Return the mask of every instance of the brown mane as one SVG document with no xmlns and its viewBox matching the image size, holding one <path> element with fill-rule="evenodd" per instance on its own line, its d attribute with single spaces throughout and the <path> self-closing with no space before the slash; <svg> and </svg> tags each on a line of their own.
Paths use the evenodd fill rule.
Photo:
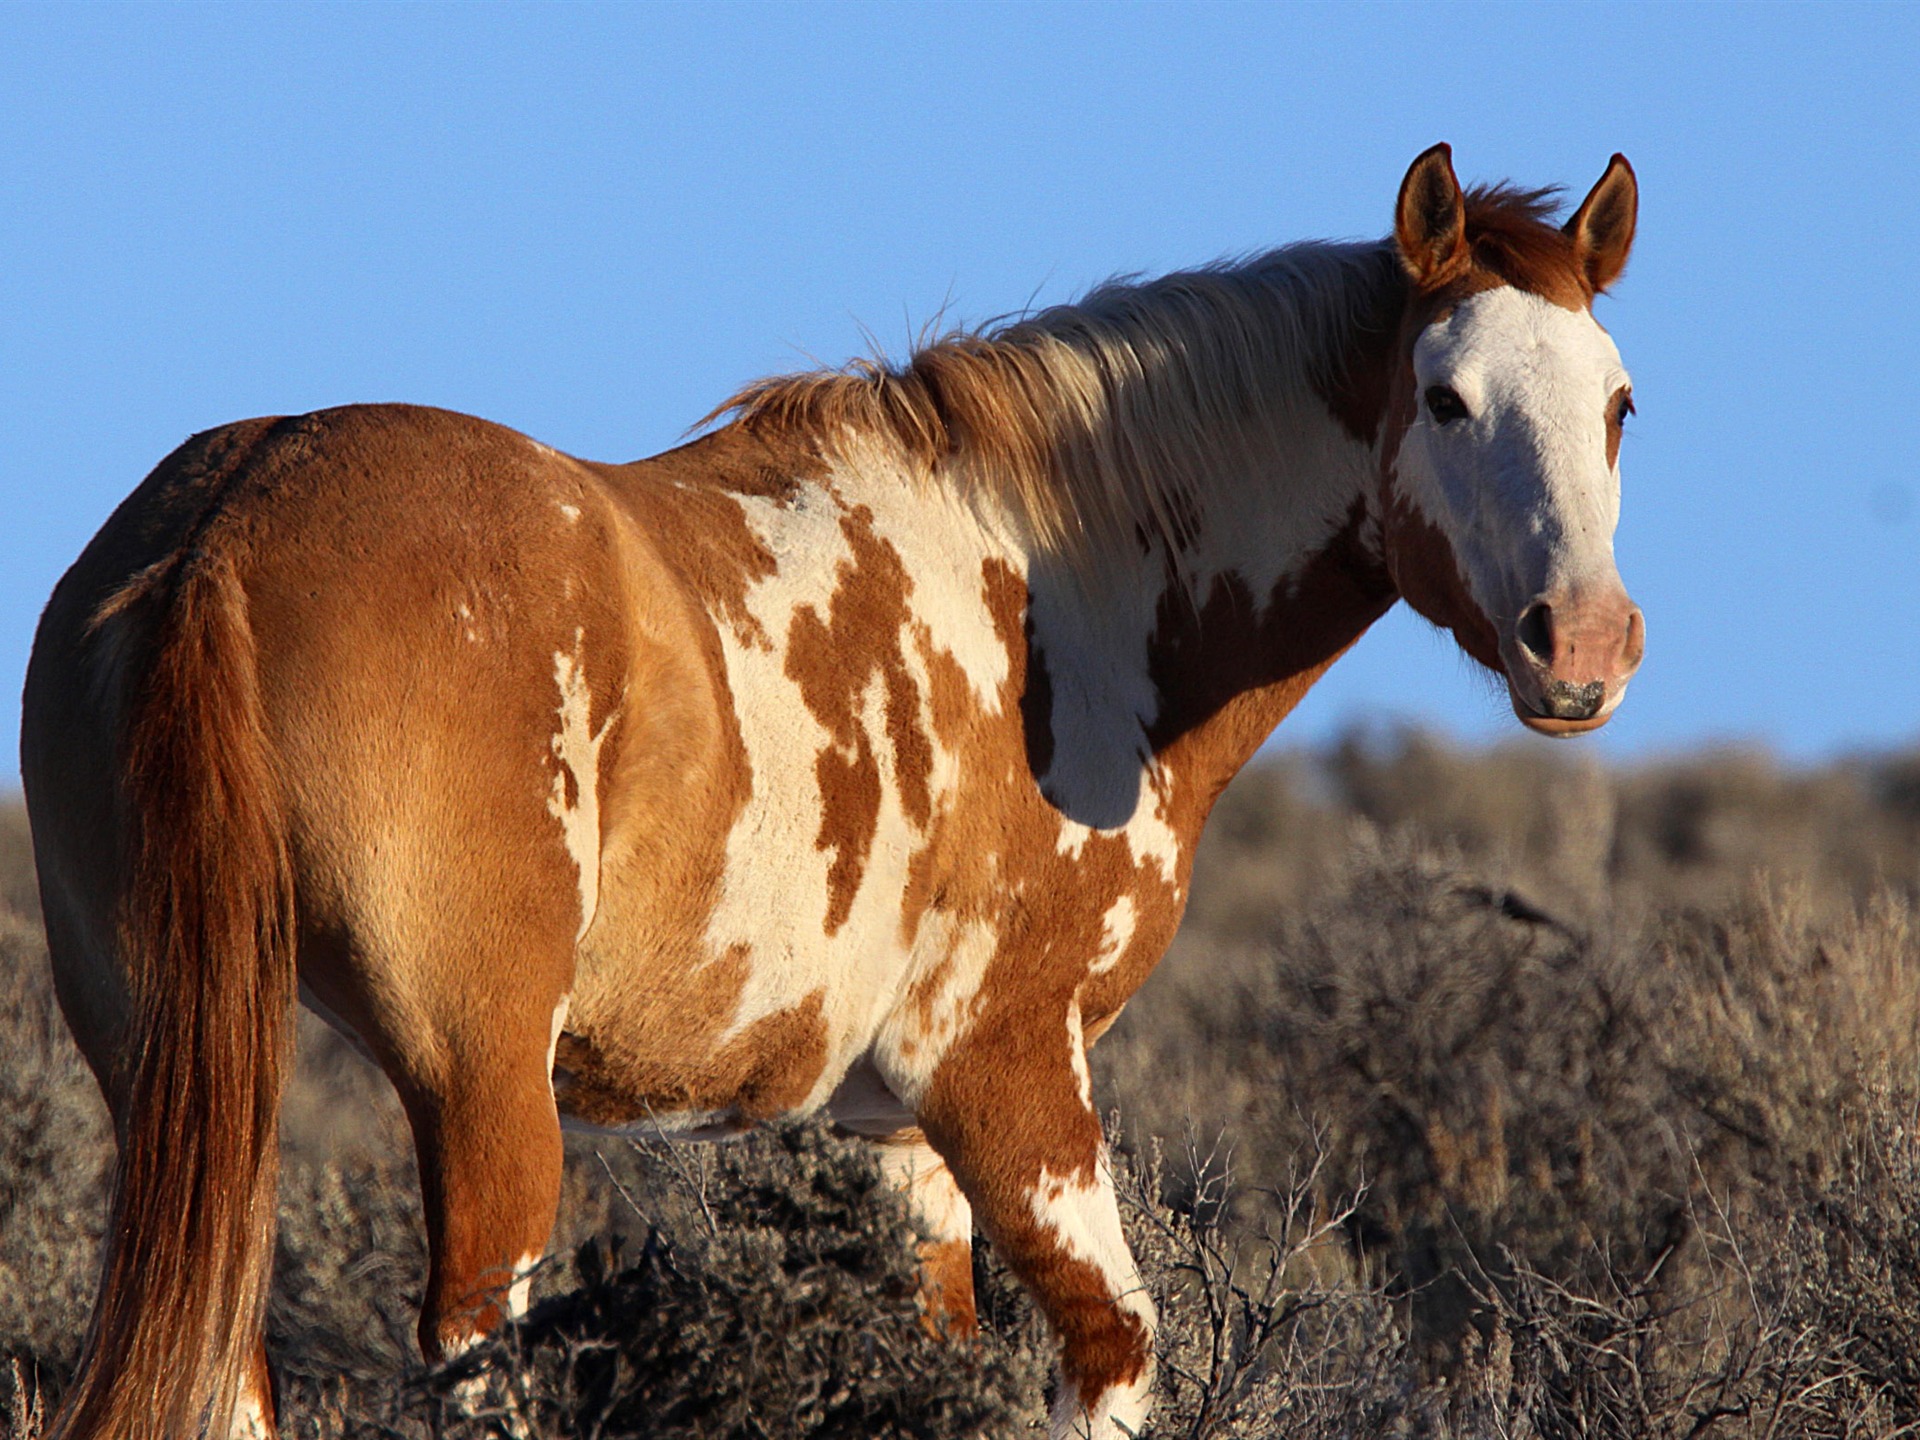
<svg viewBox="0 0 1920 1440">
<path fill-rule="evenodd" d="M 738 392 L 708 419 L 732 416 L 747 425 L 806 430 L 831 449 L 876 438 L 903 449 L 913 470 L 1005 504 L 1046 549 L 1083 556 L 1101 543 L 1145 532 L 1176 548 L 1190 533 L 1211 476 L 1247 470 L 1290 419 L 1289 406 L 1339 378 L 1349 334 L 1399 282 L 1390 244 L 1307 243 L 1145 282 L 1111 281 L 1079 300 L 976 332 L 956 332 L 919 347 L 901 364 L 865 357 L 843 367 L 761 380 Z"/>
</svg>

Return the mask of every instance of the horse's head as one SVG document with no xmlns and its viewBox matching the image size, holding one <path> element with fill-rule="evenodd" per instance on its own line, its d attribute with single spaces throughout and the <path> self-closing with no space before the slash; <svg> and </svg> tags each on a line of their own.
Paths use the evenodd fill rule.
<svg viewBox="0 0 1920 1440">
<path fill-rule="evenodd" d="M 1630 380 L 1612 340 L 1591 314 L 1591 302 L 1623 269 L 1636 227 L 1637 187 L 1630 165 L 1618 154 L 1564 228 L 1549 225 L 1544 194 L 1502 188 L 1463 194 L 1444 144 L 1416 159 L 1400 188 L 1394 238 L 1412 285 L 1383 470 L 1382 531 L 1387 561 L 1402 595 L 1425 617 L 1452 630 L 1468 654 L 1504 675 L 1515 712 L 1531 729 L 1558 736 L 1605 724 L 1642 657 L 1645 628 L 1618 575 L 1612 546 L 1619 508 L 1618 454 L 1624 417 L 1632 410 Z"/>
</svg>

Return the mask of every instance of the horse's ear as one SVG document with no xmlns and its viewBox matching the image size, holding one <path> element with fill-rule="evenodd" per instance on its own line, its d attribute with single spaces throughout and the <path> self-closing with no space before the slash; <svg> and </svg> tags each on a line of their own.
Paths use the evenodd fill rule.
<svg viewBox="0 0 1920 1440">
<path fill-rule="evenodd" d="M 1433 288 L 1452 278 L 1469 260 L 1465 236 L 1465 200 L 1451 163 L 1451 147 L 1443 142 L 1428 149 L 1413 162 L 1401 184 L 1396 209 L 1395 237 L 1404 265 L 1421 288 Z"/>
<path fill-rule="evenodd" d="M 1563 228 L 1574 241 L 1590 284 L 1596 293 L 1606 290 L 1622 273 L 1636 232 L 1638 200 L 1637 179 L 1625 156 L 1613 154 L 1608 168 Z"/>
</svg>

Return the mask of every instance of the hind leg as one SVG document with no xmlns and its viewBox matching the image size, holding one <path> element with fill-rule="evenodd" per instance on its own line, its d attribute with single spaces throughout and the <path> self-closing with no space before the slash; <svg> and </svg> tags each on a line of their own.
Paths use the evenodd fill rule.
<svg viewBox="0 0 1920 1440">
<path fill-rule="evenodd" d="M 921 1282 L 920 1299 L 925 1322 L 936 1335 L 969 1340 L 978 1331 L 972 1268 L 972 1209 L 945 1163 L 918 1129 L 906 1129 L 877 1141 L 881 1168 L 889 1183 L 906 1197 L 912 1215 L 928 1237 L 918 1245 Z"/>
<path fill-rule="evenodd" d="M 474 915 L 463 926 L 409 927 L 420 940 L 400 959 L 370 956 L 334 937 L 307 937 L 301 975 L 315 1006 L 333 1022 L 360 1035 L 395 1086 L 411 1124 L 418 1164 L 431 1265 L 418 1330 L 422 1354 L 431 1363 L 452 1357 L 497 1326 L 525 1293 L 524 1274 L 545 1253 L 560 1195 L 562 1143 L 550 1078 L 552 1046 L 571 978 L 572 934 L 529 924 L 523 911 L 517 925 L 487 924 Z"/>
<path fill-rule="evenodd" d="M 561 1184 L 562 1142 L 550 1081 L 550 1026 L 554 1005 L 526 1009 L 479 1042 L 470 1037 L 452 1047 L 447 1073 L 434 1084 L 409 1083 L 401 1090 L 415 1135 L 430 1253 L 430 1274 L 418 1329 L 423 1355 L 432 1362 L 456 1355 L 505 1319 L 525 1311 L 528 1273 L 544 1253 L 553 1226 Z"/>
</svg>

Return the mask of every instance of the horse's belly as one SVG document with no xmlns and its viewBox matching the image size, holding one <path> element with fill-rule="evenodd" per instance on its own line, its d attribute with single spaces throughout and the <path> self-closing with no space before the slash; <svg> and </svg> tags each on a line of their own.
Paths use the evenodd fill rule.
<svg viewBox="0 0 1920 1440">
<path fill-rule="evenodd" d="M 627 931 L 607 915 L 583 948 L 579 985 L 555 1045 L 554 1090 L 563 1116 L 598 1127 L 644 1126 L 672 1131 L 742 1125 L 822 1109 L 869 1050 L 908 980 L 909 958 L 894 924 L 830 931 L 802 908 L 766 904 L 751 925 L 741 925 L 747 906 L 716 904 L 699 923 L 668 942 L 643 921 Z M 878 875 L 874 880 L 894 883 L 896 915 L 901 877 Z M 728 883 L 741 884 L 752 877 L 733 873 Z"/>
</svg>

